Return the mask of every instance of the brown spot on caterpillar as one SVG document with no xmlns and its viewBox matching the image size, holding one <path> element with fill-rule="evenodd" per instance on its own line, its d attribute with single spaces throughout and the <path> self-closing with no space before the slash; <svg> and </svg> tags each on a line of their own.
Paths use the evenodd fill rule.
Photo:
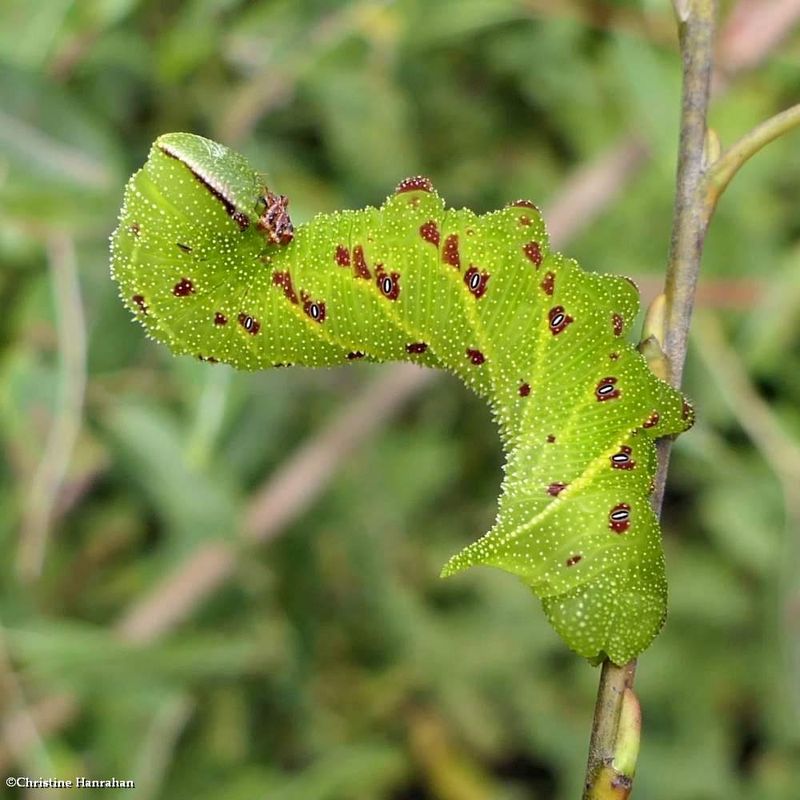
<svg viewBox="0 0 800 800">
<path fill-rule="evenodd" d="M 467 357 L 468 357 L 473 365 L 481 365 L 486 361 L 484 354 L 480 350 L 474 349 L 467 349 L 466 352 Z"/>
<path fill-rule="evenodd" d="M 193 284 L 189 279 L 184 277 L 177 283 L 173 286 L 172 292 L 175 296 L 184 297 L 193 294 L 195 290 Z"/>
<path fill-rule="evenodd" d="M 545 275 L 540 285 L 543 291 L 549 296 L 553 296 L 554 290 L 555 274 L 548 271 Z"/>
<path fill-rule="evenodd" d="M 219 363 L 218 359 L 212 356 L 205 357 L 201 354 L 197 354 L 197 358 L 201 361 L 214 364 Z"/>
<path fill-rule="evenodd" d="M 461 263 L 459 249 L 458 234 L 451 234 L 446 237 L 442 251 L 442 262 L 450 265 L 460 270 Z"/>
<path fill-rule="evenodd" d="M 547 443 L 555 443 L 557 437 L 553 434 L 549 434 L 546 439 Z"/>
<path fill-rule="evenodd" d="M 546 490 L 546 493 L 551 496 L 556 497 L 564 490 L 567 488 L 568 484 L 560 482 L 550 483 Z"/>
<path fill-rule="evenodd" d="M 134 221 L 128 228 L 129 232 L 136 238 L 138 238 L 141 229 L 139 223 Z"/>
<path fill-rule="evenodd" d="M 490 275 L 485 271 L 481 271 L 472 264 L 464 275 L 464 281 L 471 294 L 477 299 L 481 298 L 485 293 Z"/>
<path fill-rule="evenodd" d="M 140 294 L 137 294 L 132 296 L 131 300 L 137 305 L 142 314 L 148 314 L 148 307 L 146 304 L 144 296 Z"/>
<path fill-rule="evenodd" d="M 192 251 L 192 247 L 183 243 L 179 242 L 177 242 L 177 247 L 186 253 L 191 253 Z"/>
<path fill-rule="evenodd" d="M 630 506 L 626 503 L 619 503 L 610 510 L 609 517 L 609 525 L 610 529 L 619 534 L 626 532 L 630 526 Z"/>
<path fill-rule="evenodd" d="M 613 352 L 609 354 L 609 356 L 610 360 L 614 361 L 618 360 L 619 356 L 618 352 Z"/>
<path fill-rule="evenodd" d="M 635 468 L 636 463 L 631 457 L 632 449 L 628 446 L 622 445 L 619 450 L 619 451 L 610 456 L 611 467 L 615 469 L 630 470 Z"/>
<path fill-rule="evenodd" d="M 518 220 L 520 226 L 530 226 L 532 223 L 531 218 L 526 215 L 521 215 Z"/>
<path fill-rule="evenodd" d="M 400 292 L 400 288 L 399 284 L 400 274 L 396 272 L 387 273 L 384 269 L 383 264 L 378 263 L 375 265 L 376 275 L 376 284 L 384 296 L 388 299 L 393 301 L 397 299 Z"/>
<path fill-rule="evenodd" d="M 406 345 L 406 351 L 410 354 L 419 354 L 423 353 L 427 351 L 428 347 L 427 343 L 423 342 L 414 342 Z"/>
<path fill-rule="evenodd" d="M 226 212 L 242 231 L 249 227 L 250 221 L 247 215 L 237 209 L 231 199 L 224 194 L 224 187 L 216 184 L 215 179 L 208 175 L 203 174 L 200 169 L 172 150 L 169 145 L 161 143 L 158 148 L 168 157 L 173 158 L 184 165 L 191 173 L 223 206 Z"/>
<path fill-rule="evenodd" d="M 320 323 L 324 322 L 326 318 L 326 306 L 324 302 L 311 299 L 307 292 L 301 291 L 301 297 L 303 304 L 303 308 L 304 312 L 309 318 L 315 322 Z"/>
<path fill-rule="evenodd" d="M 265 206 L 265 210 L 258 220 L 257 226 L 259 230 L 267 235 L 267 239 L 273 244 L 282 245 L 288 244 L 293 240 L 294 230 L 288 211 L 289 199 L 284 195 L 278 195 L 266 189 L 264 195 L 260 198 Z"/>
<path fill-rule="evenodd" d="M 361 245 L 356 245 L 353 251 L 354 267 L 354 276 L 357 278 L 370 279 L 371 277 L 365 258 L 363 248 Z"/>
<path fill-rule="evenodd" d="M 600 402 L 618 398 L 620 395 L 620 390 L 615 388 L 615 384 L 617 383 L 617 378 L 612 376 L 603 378 L 599 381 L 596 387 L 595 392 L 596 399 Z"/>
<path fill-rule="evenodd" d="M 351 262 L 349 250 L 343 245 L 338 245 L 336 248 L 334 258 L 337 264 L 343 267 L 348 267 Z"/>
<path fill-rule="evenodd" d="M 346 358 L 349 360 L 355 360 L 363 358 L 366 355 L 361 351 L 352 351 L 347 354 Z"/>
<path fill-rule="evenodd" d="M 571 316 L 567 315 L 563 307 L 559 305 L 550 309 L 548 316 L 550 330 L 554 336 L 559 334 L 565 330 L 574 320 Z"/>
<path fill-rule="evenodd" d="M 238 317 L 238 321 L 247 332 L 252 335 L 258 334 L 261 328 L 260 322 L 251 316 L 241 312 Z"/>
<path fill-rule="evenodd" d="M 582 560 L 582 555 L 578 554 L 574 554 L 565 561 L 565 565 L 568 567 L 572 567 L 578 563 Z"/>
<path fill-rule="evenodd" d="M 226 325 L 228 321 L 227 317 L 219 311 L 215 313 L 214 322 L 215 325 Z"/>
<path fill-rule="evenodd" d="M 395 193 L 398 194 L 410 191 L 420 191 L 433 192 L 433 187 L 431 181 L 427 177 L 421 176 L 412 176 L 404 179 L 399 183 L 395 189 Z"/>
<path fill-rule="evenodd" d="M 526 199 L 519 199 L 508 204 L 508 207 L 520 207 L 529 208 L 539 211 L 538 207 L 531 201 Z"/>
<path fill-rule="evenodd" d="M 622 316 L 618 313 L 613 313 L 612 318 L 612 326 L 614 334 L 618 336 L 621 335 L 623 331 L 624 323 Z"/>
<path fill-rule="evenodd" d="M 231 218 L 237 223 L 239 227 L 242 231 L 246 230 L 249 226 L 250 222 L 249 217 L 243 212 L 236 210 L 231 214 Z"/>
<path fill-rule="evenodd" d="M 298 304 L 298 297 L 293 287 L 290 273 L 287 271 L 281 271 L 273 273 L 273 285 L 283 286 L 283 292 L 286 298 L 290 300 L 294 304 Z"/>
<path fill-rule="evenodd" d="M 660 420 L 660 416 L 657 411 L 653 411 L 650 415 L 642 424 L 642 428 L 651 428 L 658 424 Z"/>
<path fill-rule="evenodd" d="M 540 244 L 536 241 L 531 241 L 524 245 L 522 249 L 526 257 L 538 268 L 542 262 L 542 256 Z"/>
<path fill-rule="evenodd" d="M 531 387 L 529 383 L 521 383 L 518 389 L 518 392 L 521 397 L 528 397 L 531 392 Z"/>
<path fill-rule="evenodd" d="M 423 239 L 438 247 L 440 240 L 440 233 L 437 224 L 433 219 L 422 224 L 419 229 L 420 234 Z"/>
</svg>

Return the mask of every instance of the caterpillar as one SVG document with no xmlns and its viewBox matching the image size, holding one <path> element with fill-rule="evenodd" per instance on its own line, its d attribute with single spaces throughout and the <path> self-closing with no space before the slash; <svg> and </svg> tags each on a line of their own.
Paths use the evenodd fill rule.
<svg viewBox="0 0 800 800">
<path fill-rule="evenodd" d="M 660 530 L 650 502 L 656 463 L 654 439 L 686 431 L 693 422 L 693 408 L 681 394 L 656 377 L 627 338 L 640 304 L 637 288 L 625 277 L 587 273 L 573 260 L 551 250 L 542 217 L 534 204 L 524 200 L 484 215 L 447 208 L 426 177 L 404 179 L 382 206 L 321 215 L 294 229 L 285 196 L 273 193 L 242 156 L 217 143 L 192 134 L 171 132 L 156 139 L 145 164 L 128 182 L 118 225 L 111 238 L 111 269 L 123 302 L 148 333 L 175 352 L 251 371 L 281 365 L 331 366 L 355 361 L 405 361 L 453 372 L 489 404 L 499 428 L 506 461 L 496 522 L 489 532 L 451 558 L 441 572 L 446 577 L 474 565 L 492 565 L 517 575 L 539 597 L 548 619 L 570 648 L 594 663 L 606 657 L 621 665 L 645 650 L 662 626 L 666 608 L 666 580 Z"/>
</svg>

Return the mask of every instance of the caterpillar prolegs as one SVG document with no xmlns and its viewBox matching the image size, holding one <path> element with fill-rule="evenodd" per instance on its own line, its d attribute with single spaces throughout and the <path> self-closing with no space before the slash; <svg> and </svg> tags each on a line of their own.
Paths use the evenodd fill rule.
<svg viewBox="0 0 800 800">
<path fill-rule="evenodd" d="M 520 200 L 487 215 L 447 208 L 425 177 L 405 179 L 381 207 L 321 215 L 294 230 L 284 197 L 268 190 L 243 157 L 218 144 L 187 133 L 162 135 L 154 144 L 145 166 L 131 178 L 112 243 L 112 271 L 125 304 L 151 335 L 175 352 L 252 370 L 287 364 L 330 366 L 355 360 L 408 361 L 453 372 L 487 401 L 497 419 L 507 459 L 497 519 L 491 531 L 448 561 L 441 574 L 449 576 L 471 565 L 488 564 L 516 574 L 541 598 L 547 617 L 570 647 L 590 660 L 627 661 L 646 648 L 664 622 L 666 586 L 659 527 L 649 501 L 655 469 L 654 438 L 687 430 L 693 411 L 682 395 L 654 376 L 626 336 L 639 308 L 638 291 L 625 277 L 585 273 L 574 261 L 550 250 L 543 221 L 534 204 Z"/>
</svg>

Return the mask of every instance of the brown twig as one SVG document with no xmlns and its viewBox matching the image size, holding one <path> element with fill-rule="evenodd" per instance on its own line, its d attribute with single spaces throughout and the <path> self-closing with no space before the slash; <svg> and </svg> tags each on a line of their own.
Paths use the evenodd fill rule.
<svg viewBox="0 0 800 800">
<path fill-rule="evenodd" d="M 669 378 L 673 386 L 679 387 L 687 348 L 688 333 L 708 216 L 704 209 L 704 150 L 713 58 L 713 37 L 716 8 L 715 0 L 682 0 L 678 16 L 683 70 L 683 92 L 675 204 L 665 289 L 666 301 L 663 349 L 669 364 Z M 622 688 L 632 689 L 636 667 L 636 661 L 618 667 L 606 659 L 602 668 L 587 764 L 585 799 L 620 796 L 612 784 L 600 785 L 605 779 L 603 768 L 613 762 L 623 694 Z M 666 480 L 670 448 L 669 440 L 659 443 L 659 464 L 653 501 L 656 512 L 660 513 Z"/>
<path fill-rule="evenodd" d="M 671 384 L 679 388 L 687 350 L 688 335 L 708 217 L 705 211 L 705 171 L 704 154 L 713 52 L 713 36 L 716 5 L 715 0 L 694 0 L 687 19 L 679 28 L 684 69 L 682 115 L 676 195 L 665 289 L 666 299 L 666 327 L 663 348 L 671 367 Z"/>
</svg>

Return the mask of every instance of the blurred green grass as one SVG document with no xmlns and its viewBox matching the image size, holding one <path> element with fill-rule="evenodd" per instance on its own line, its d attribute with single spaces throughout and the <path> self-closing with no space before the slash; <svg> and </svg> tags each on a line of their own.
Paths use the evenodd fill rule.
<svg viewBox="0 0 800 800">
<path fill-rule="evenodd" d="M 198 0 L 192 2 L 7 0 L 0 9 L 0 424 L 4 453 L 0 491 L 1 574 L 0 699 L 4 725 L 0 764 L 5 774 L 134 778 L 138 797 L 310 800 L 515 800 L 522 797 L 575 798 L 581 785 L 597 672 L 563 649 L 526 590 L 509 576 L 484 569 L 443 583 L 436 576 L 446 557 L 489 527 L 501 478 L 499 444 L 485 408 L 451 379 L 440 376 L 409 396 L 360 448 L 337 464 L 319 496 L 261 546 L 241 542 L 240 531 L 253 531 L 253 503 L 298 447 L 316 438 L 391 369 L 361 365 L 332 371 L 279 370 L 251 376 L 172 357 L 131 324 L 108 276 L 107 244 L 128 175 L 144 161 L 150 141 L 165 130 L 189 130 L 216 138 L 246 153 L 291 200 L 296 222 L 320 211 L 378 203 L 401 177 L 423 171 L 453 205 L 485 210 L 527 196 L 548 208 L 570 176 L 635 133 L 650 157 L 564 249 L 589 268 L 657 278 L 664 266 L 672 202 L 679 68 L 667 3 L 561 4 L 542 0 L 361 2 Z M 743 170 L 725 196 L 707 242 L 703 276 L 715 280 L 714 304 L 701 306 L 685 382 L 700 422 L 675 448 L 664 516 L 672 610 L 664 632 L 642 659 L 638 685 L 646 719 L 636 796 L 658 800 L 782 800 L 794 797 L 800 762 L 799 613 L 800 267 L 800 149 L 796 135 L 772 145 Z M 737 75 L 713 106 L 712 120 L 727 143 L 798 97 L 800 38 L 794 33 L 755 70 Z M 183 597 L 229 557 L 228 579 L 151 642 L 127 642 L 118 623 L 189 560 Z M 149 623 L 174 613 L 175 595 L 166 594 L 142 612 Z M 37 532 L 45 534 L 41 577 L 27 580 L 21 565 L 35 563 Z"/>
</svg>

